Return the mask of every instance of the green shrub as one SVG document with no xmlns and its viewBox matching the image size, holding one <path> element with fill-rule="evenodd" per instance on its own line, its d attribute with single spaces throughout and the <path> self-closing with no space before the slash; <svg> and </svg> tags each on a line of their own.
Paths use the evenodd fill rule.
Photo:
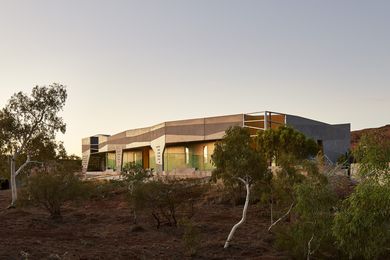
<svg viewBox="0 0 390 260">
<path fill-rule="evenodd" d="M 126 187 L 128 196 L 128 202 L 133 214 L 133 224 L 137 224 L 137 207 L 141 207 L 136 203 L 141 204 L 139 197 L 137 203 L 137 196 L 136 192 L 140 193 L 140 190 L 143 183 L 148 181 L 149 179 L 153 177 L 152 173 L 149 169 L 145 169 L 140 165 L 136 163 L 127 163 L 123 168 L 121 175 L 122 179 L 121 183 Z"/>
<path fill-rule="evenodd" d="M 117 180 L 102 180 L 100 181 L 93 181 L 85 183 L 87 189 L 87 193 L 90 198 L 97 199 L 101 199 L 113 197 L 114 195 L 125 192 L 126 190 L 125 184 L 121 181 Z"/>
<path fill-rule="evenodd" d="M 195 227 L 191 219 L 187 218 L 183 218 L 180 222 L 179 224 L 184 230 L 182 238 L 182 241 L 187 254 L 190 256 L 195 256 L 200 245 L 200 234 L 199 230 Z"/>
<path fill-rule="evenodd" d="M 65 202 L 85 198 L 88 194 L 84 184 L 73 172 L 69 172 L 65 169 L 60 167 L 49 167 L 49 170 L 40 170 L 29 177 L 27 186 L 23 192 L 22 199 L 24 202 L 28 201 L 41 207 L 48 211 L 53 219 L 61 219 L 61 208 Z"/>
<path fill-rule="evenodd" d="M 278 232 L 277 237 L 277 243 L 280 247 L 289 251 L 295 258 L 306 258 L 308 254 L 323 257 L 330 252 L 333 254 L 337 253 L 332 248 L 334 240 L 331 229 L 334 215 L 334 208 L 337 203 L 337 199 L 334 193 L 328 185 L 319 182 L 307 181 L 295 186 L 294 190 L 295 204 L 293 211 L 294 218 L 291 223 L 277 228 Z"/>
<path fill-rule="evenodd" d="M 382 134 L 378 132 L 374 132 L 372 133 L 363 135 L 360 140 L 358 145 L 353 151 L 353 155 L 356 159 L 359 164 L 359 174 L 363 179 L 367 179 L 390 183 L 390 140 Z"/>
<path fill-rule="evenodd" d="M 349 198 L 344 201 L 341 211 L 335 217 L 333 229 L 334 236 L 336 237 L 339 248 L 351 257 L 370 259 L 385 258 L 389 259 L 390 255 L 390 186 L 367 181 L 358 185 L 354 192 Z"/>
<path fill-rule="evenodd" d="M 133 190 L 129 197 L 130 200 L 135 209 L 140 210 L 148 210 L 155 220 L 157 229 L 163 224 L 177 227 L 178 214 L 181 218 L 185 216 L 190 217 L 194 214 L 194 202 L 203 194 L 204 188 L 197 180 L 180 180 L 167 178 L 165 179 L 158 179 L 140 183 Z"/>
</svg>

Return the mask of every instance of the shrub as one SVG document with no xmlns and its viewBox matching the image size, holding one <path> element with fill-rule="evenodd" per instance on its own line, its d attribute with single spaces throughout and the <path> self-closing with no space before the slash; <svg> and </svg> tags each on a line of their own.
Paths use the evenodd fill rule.
<svg viewBox="0 0 390 260">
<path fill-rule="evenodd" d="M 329 251 L 333 251 L 332 246 L 334 239 L 331 230 L 334 214 L 334 208 L 337 203 L 337 199 L 334 193 L 327 184 L 307 180 L 299 184 L 295 185 L 294 192 L 295 202 L 295 206 L 293 210 L 294 218 L 291 224 L 279 229 L 277 242 L 279 246 L 290 251 L 294 257 L 301 258 L 308 256 L 315 255 L 324 257 Z"/>
<path fill-rule="evenodd" d="M 152 172 L 148 169 L 144 169 L 141 165 L 133 163 L 127 163 L 121 173 L 122 181 L 127 187 L 131 194 L 135 188 L 140 184 L 144 182 L 153 177 Z"/>
<path fill-rule="evenodd" d="M 378 132 L 363 135 L 356 148 L 354 149 L 353 154 L 359 164 L 359 172 L 360 176 L 364 179 L 368 179 L 385 182 L 390 182 L 390 141 L 382 134 Z"/>
<path fill-rule="evenodd" d="M 187 254 L 191 256 L 195 256 L 200 245 L 200 234 L 199 230 L 195 227 L 191 219 L 185 218 L 180 221 L 180 225 L 184 230 L 182 238 L 182 241 Z"/>
<path fill-rule="evenodd" d="M 177 227 L 177 222 L 178 214 L 182 217 L 186 216 L 191 218 L 194 213 L 194 203 L 203 193 L 203 187 L 197 180 L 160 179 L 139 183 L 130 195 L 130 200 L 135 209 L 145 209 L 149 211 L 156 222 L 156 227 L 159 228 L 163 224 Z"/>
<path fill-rule="evenodd" d="M 356 187 L 355 191 L 349 198 L 344 201 L 341 211 L 337 214 L 334 221 L 333 232 L 337 240 L 337 243 L 340 249 L 345 252 L 351 257 L 370 259 L 383 258 L 390 258 L 390 251 L 389 247 L 390 241 L 390 186 L 367 181 L 360 184 Z"/>
<path fill-rule="evenodd" d="M 86 183 L 85 184 L 87 190 L 86 193 L 90 198 L 97 199 L 101 199 L 113 197 L 115 195 L 120 193 L 124 193 L 126 190 L 125 186 L 123 182 L 118 180 L 100 180 L 98 181 L 90 181 Z"/>
<path fill-rule="evenodd" d="M 128 163 L 123 167 L 123 171 L 121 173 L 122 181 L 121 183 L 127 188 L 128 194 L 128 202 L 133 213 L 133 223 L 137 225 L 137 203 L 136 204 L 137 198 L 137 194 L 135 194 L 135 191 L 140 192 L 140 186 L 151 178 L 153 177 L 152 173 L 149 169 L 144 169 L 141 165 L 134 163 Z M 142 204 L 139 200 L 138 203 Z M 140 200 L 140 198 L 137 199 Z"/>
<path fill-rule="evenodd" d="M 26 189 L 24 191 L 24 201 L 27 200 L 42 207 L 50 213 L 50 217 L 54 219 L 61 219 L 61 208 L 65 202 L 74 200 L 87 196 L 84 183 L 72 172 L 68 171 L 62 167 L 56 166 L 57 167 L 52 167 L 48 170 L 40 170 L 32 175 L 29 179 Z"/>
</svg>

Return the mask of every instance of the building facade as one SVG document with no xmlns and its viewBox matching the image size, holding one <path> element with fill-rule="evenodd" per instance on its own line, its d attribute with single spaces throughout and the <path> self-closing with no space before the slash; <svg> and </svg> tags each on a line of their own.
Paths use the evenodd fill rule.
<svg viewBox="0 0 390 260">
<path fill-rule="evenodd" d="M 335 162 L 339 156 L 346 153 L 350 146 L 350 124 L 341 124 L 333 125 L 297 116 L 273 112 L 265 111 L 256 113 L 228 115 L 222 116 L 165 122 L 151 127 L 129 130 L 112 135 L 96 135 L 82 139 L 82 163 L 84 172 L 119 172 L 130 163 L 137 163 L 146 168 L 151 168 L 158 172 L 173 173 L 188 171 L 201 171 L 210 172 L 213 168 L 211 160 L 215 142 L 222 139 L 227 129 L 232 126 L 241 126 L 249 129 L 252 135 L 256 135 L 257 131 L 272 128 L 277 128 L 284 125 L 290 126 L 316 141 L 322 147 L 324 155 L 331 161 Z"/>
</svg>

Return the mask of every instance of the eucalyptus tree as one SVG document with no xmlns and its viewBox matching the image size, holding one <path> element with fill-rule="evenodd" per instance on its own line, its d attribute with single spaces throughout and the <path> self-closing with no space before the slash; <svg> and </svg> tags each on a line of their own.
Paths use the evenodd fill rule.
<svg viewBox="0 0 390 260">
<path fill-rule="evenodd" d="M 67 92 L 65 86 L 55 83 L 48 86 L 35 86 L 30 95 L 20 92 L 14 94 L 10 99 L 6 105 L 0 112 L 0 152 L 10 155 L 11 159 L 10 166 L 10 178 L 12 194 L 12 199 L 11 206 L 14 206 L 17 199 L 17 193 L 16 178 L 22 171 L 27 166 L 32 163 L 31 156 L 34 152 L 34 145 L 38 140 L 42 140 L 43 137 L 50 140 L 55 140 L 55 135 L 58 131 L 65 133 L 66 129 L 66 125 L 58 114 L 64 107 L 67 96 Z M 16 161 L 23 154 L 27 154 L 27 160 L 17 168 Z"/>
<path fill-rule="evenodd" d="M 259 131 L 257 137 L 257 146 L 260 152 L 262 152 L 266 157 L 270 164 L 273 160 L 277 165 L 286 166 L 286 164 L 299 164 L 306 159 L 317 154 L 319 150 L 317 143 L 312 139 L 307 137 L 302 133 L 289 126 L 282 126 L 276 129 L 268 129 L 264 131 Z"/>
<path fill-rule="evenodd" d="M 359 164 L 359 175 L 364 179 L 369 179 L 381 182 L 390 182 L 390 139 L 385 136 L 379 132 L 374 132 L 367 134 L 363 135 L 359 142 L 357 146 L 353 151 L 352 154 Z"/>
<path fill-rule="evenodd" d="M 257 150 L 265 157 L 269 165 L 275 163 L 278 167 L 274 168 L 275 176 L 269 184 L 268 188 L 269 192 L 266 194 L 270 202 L 271 223 L 268 229 L 269 231 L 284 218 L 289 215 L 294 205 L 294 185 L 300 183 L 304 180 L 304 176 L 302 172 L 312 175 L 318 172 L 316 165 L 307 159 L 316 155 L 319 150 L 317 143 L 312 139 L 307 137 L 302 133 L 289 126 L 281 126 L 275 129 L 271 128 L 263 131 L 259 131 L 256 137 Z M 284 204 L 288 210 L 278 219 L 274 222 L 274 204 Z"/>
<path fill-rule="evenodd" d="M 253 139 L 250 135 L 248 129 L 235 126 L 237 127 L 232 127 L 227 130 L 222 140 L 216 143 L 214 152 L 212 158 L 214 164 L 216 168 L 213 171 L 212 176 L 215 180 L 221 178 L 225 185 L 234 185 L 240 182 L 245 185 L 246 191 L 246 197 L 241 220 L 234 225 L 225 243 L 224 248 L 227 248 L 232 239 L 237 228 L 245 222 L 250 198 L 250 192 L 252 185 L 262 181 L 269 181 L 272 176 L 268 168 L 265 157 L 255 149 L 255 144 Z"/>
<path fill-rule="evenodd" d="M 377 259 L 389 259 L 390 255 L 390 167 L 390 141 L 380 133 L 375 132 L 363 136 L 355 150 L 352 152 L 354 156 L 359 164 L 359 174 L 361 178 L 354 191 L 343 203 L 340 211 L 336 214 L 332 230 L 336 238 L 336 243 L 350 258 Z"/>
<path fill-rule="evenodd" d="M 390 255 L 390 189 L 390 185 L 383 185 L 371 180 L 365 180 L 357 186 L 355 190 L 342 204 L 341 210 L 337 213 L 334 219 L 334 223 L 332 229 L 333 233 L 336 238 L 336 243 L 340 249 L 346 253 L 350 258 L 365 259 L 389 259 Z"/>
</svg>

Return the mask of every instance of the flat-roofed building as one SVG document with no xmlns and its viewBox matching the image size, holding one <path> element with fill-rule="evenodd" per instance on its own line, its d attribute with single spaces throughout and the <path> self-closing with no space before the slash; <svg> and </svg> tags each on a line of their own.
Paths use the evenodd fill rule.
<svg viewBox="0 0 390 260">
<path fill-rule="evenodd" d="M 146 168 L 153 168 L 156 172 L 174 173 L 190 171 L 209 172 L 214 168 L 211 159 L 215 142 L 222 139 L 227 129 L 232 126 L 241 126 L 249 129 L 252 135 L 256 135 L 257 131 L 288 125 L 301 132 L 307 136 L 314 139 L 322 148 L 324 154 L 330 161 L 335 162 L 339 157 L 347 152 L 350 146 L 350 124 L 341 124 L 333 125 L 297 116 L 274 112 L 265 111 L 255 113 L 230 115 L 165 122 L 160 124 L 149 127 L 124 131 L 113 135 L 96 135 L 82 139 L 82 163 L 84 172 L 118 172 L 129 163 L 137 163 Z"/>
</svg>

